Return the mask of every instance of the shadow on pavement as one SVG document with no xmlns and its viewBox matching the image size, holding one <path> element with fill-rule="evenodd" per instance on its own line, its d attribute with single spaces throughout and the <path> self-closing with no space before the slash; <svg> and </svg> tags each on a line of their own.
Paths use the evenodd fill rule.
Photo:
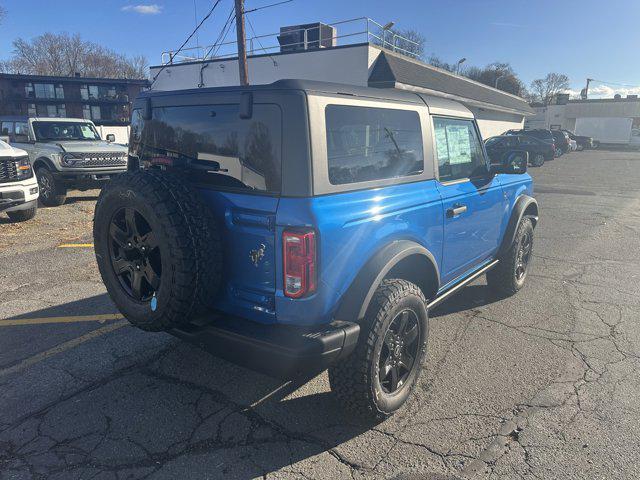
<svg viewBox="0 0 640 480">
<path fill-rule="evenodd" d="M 487 305 L 500 301 L 502 298 L 492 293 L 487 285 L 469 285 L 462 289 L 456 294 L 446 301 L 429 312 L 431 318 L 439 317 L 460 312 Z"/>
<path fill-rule="evenodd" d="M 372 442 L 372 424 L 361 424 L 345 414 L 326 383 L 326 375 L 289 383 L 270 378 L 231 364 L 195 347 L 162 333 L 147 333 L 125 326 L 49 359 L 46 366 L 61 374 L 56 380 L 30 372 L 29 386 L 11 395 L 21 397 L 10 421 L 0 414 L 0 424 L 12 423 L 8 429 L 0 429 L 0 442 L 13 441 L 17 449 L 20 442 L 7 437 L 13 434 L 30 439 L 29 454 L 21 454 L 21 461 L 29 463 L 30 470 L 46 477 L 54 473 L 83 477 L 98 472 L 127 472 L 129 478 L 255 478 L 306 460 L 318 468 L 314 476 L 348 477 L 352 468 L 341 452 L 348 452 L 350 442 Z M 114 313 L 115 308 L 105 294 L 29 313 L 21 318 Z M 436 318 L 496 301 L 485 285 L 471 285 L 432 313 Z M 29 408 L 33 389 L 48 399 L 35 418 Z"/>
</svg>

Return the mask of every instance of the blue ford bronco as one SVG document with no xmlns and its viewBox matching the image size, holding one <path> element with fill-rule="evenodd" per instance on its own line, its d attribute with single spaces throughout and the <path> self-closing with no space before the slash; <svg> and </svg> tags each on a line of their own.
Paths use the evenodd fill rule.
<svg viewBox="0 0 640 480">
<path fill-rule="evenodd" d="M 132 324 L 146 331 L 167 331 L 228 360 L 280 378 L 304 378 L 328 368 L 331 387 L 343 405 L 361 416 L 380 420 L 403 406 L 416 383 L 427 351 L 428 310 L 486 272 L 489 286 L 502 296 L 521 290 L 527 275 L 538 211 L 527 166 L 527 152 L 508 151 L 498 164 L 490 164 L 473 114 L 458 102 L 412 92 L 283 79 L 270 85 L 145 92 L 133 103 L 128 172 L 115 178 L 100 194 L 94 217 L 95 252 L 102 277 L 112 300 Z"/>
</svg>

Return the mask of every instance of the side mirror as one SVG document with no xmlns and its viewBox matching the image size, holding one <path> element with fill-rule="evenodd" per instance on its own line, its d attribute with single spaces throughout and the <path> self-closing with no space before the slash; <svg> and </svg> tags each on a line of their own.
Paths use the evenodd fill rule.
<svg viewBox="0 0 640 480">
<path fill-rule="evenodd" d="M 115 135 L 111 133 L 106 135 L 106 141 L 110 143 L 116 142 L 115 141 Z"/>
<path fill-rule="evenodd" d="M 0 141 L 2 141 L 6 143 L 10 143 L 10 139 L 9 136 L 0 136 Z"/>
<path fill-rule="evenodd" d="M 529 155 L 527 151 L 513 150 L 504 154 L 499 164 L 492 164 L 491 169 L 492 173 L 496 174 L 500 173 L 505 174 L 523 174 L 527 172 L 528 159 Z"/>
</svg>

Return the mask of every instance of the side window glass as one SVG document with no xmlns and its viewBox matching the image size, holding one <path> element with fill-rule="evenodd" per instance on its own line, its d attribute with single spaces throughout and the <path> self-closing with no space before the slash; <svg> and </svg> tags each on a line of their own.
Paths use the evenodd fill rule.
<svg viewBox="0 0 640 480">
<path fill-rule="evenodd" d="M 25 142 L 29 140 L 29 128 L 27 122 L 15 122 L 15 130 L 14 134 L 16 142 Z"/>
<path fill-rule="evenodd" d="M 436 141 L 436 152 L 438 160 L 439 175 L 442 182 L 481 176 L 487 173 L 487 168 L 481 145 L 473 121 L 434 117 L 434 126 Z"/>
<path fill-rule="evenodd" d="M 13 140 L 11 137 L 13 137 L 14 130 L 13 126 L 13 122 L 2 122 L 0 125 L 0 131 L 1 135 L 6 136 L 8 136 Z"/>
<path fill-rule="evenodd" d="M 325 112 L 326 119 L 327 150 L 329 179 L 332 185 L 337 185 L 408 176 L 421 174 L 424 170 L 423 143 L 419 115 L 414 111 L 341 105 L 328 105 Z"/>
</svg>

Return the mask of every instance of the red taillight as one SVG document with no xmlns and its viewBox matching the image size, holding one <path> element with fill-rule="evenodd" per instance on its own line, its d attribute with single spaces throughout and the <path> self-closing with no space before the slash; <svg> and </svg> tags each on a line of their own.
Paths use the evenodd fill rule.
<svg viewBox="0 0 640 480">
<path fill-rule="evenodd" d="M 314 292 L 316 288 L 316 246 L 315 231 L 309 231 L 301 232 L 297 231 L 285 231 L 282 236 L 283 242 L 283 260 L 284 282 L 283 288 L 285 296 L 292 298 L 298 298 L 306 294 Z"/>
</svg>

